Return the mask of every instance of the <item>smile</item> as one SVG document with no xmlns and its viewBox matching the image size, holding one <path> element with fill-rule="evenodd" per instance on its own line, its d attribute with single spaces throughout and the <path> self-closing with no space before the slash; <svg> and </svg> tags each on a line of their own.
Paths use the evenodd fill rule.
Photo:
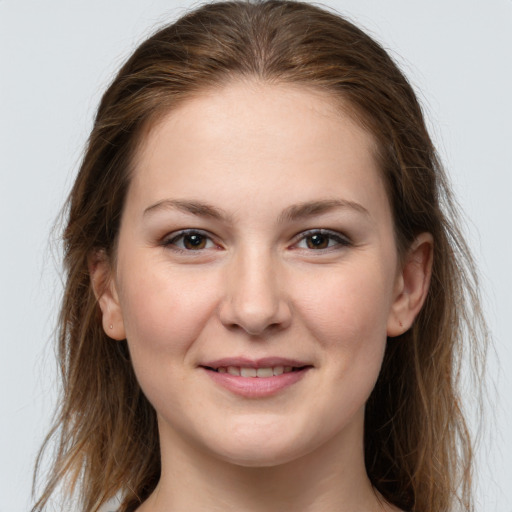
<svg viewBox="0 0 512 512">
<path fill-rule="evenodd" d="M 226 366 L 228 367 L 208 368 L 219 373 L 227 373 L 231 375 L 244 377 L 245 378 L 267 378 L 280 375 L 300 370 L 301 367 L 284 366 L 266 367 L 260 368 L 248 367 Z"/>
<path fill-rule="evenodd" d="M 248 398 L 261 398 L 270 397 L 291 387 L 303 379 L 314 366 L 301 362 L 278 358 L 268 358 L 256 361 L 241 359 L 225 359 L 205 364 L 200 366 L 215 384 L 236 395 Z"/>
</svg>

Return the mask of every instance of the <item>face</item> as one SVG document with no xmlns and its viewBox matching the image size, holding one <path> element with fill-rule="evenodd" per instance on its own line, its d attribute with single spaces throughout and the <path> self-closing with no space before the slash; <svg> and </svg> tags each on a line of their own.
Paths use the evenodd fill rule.
<svg viewBox="0 0 512 512">
<path fill-rule="evenodd" d="M 109 291 L 99 300 L 112 337 L 127 339 L 136 375 L 144 392 L 156 410 L 163 446 L 167 439 L 237 464 L 252 466 L 276 465 L 310 453 L 327 444 L 358 443 L 362 437 L 364 406 L 378 376 L 387 338 L 397 324 L 397 306 L 403 295 L 403 274 L 399 271 L 390 206 L 375 162 L 372 137 L 323 94 L 291 86 L 237 83 L 198 96 L 182 104 L 150 130 L 137 159 L 122 218 L 116 262 Z"/>
</svg>

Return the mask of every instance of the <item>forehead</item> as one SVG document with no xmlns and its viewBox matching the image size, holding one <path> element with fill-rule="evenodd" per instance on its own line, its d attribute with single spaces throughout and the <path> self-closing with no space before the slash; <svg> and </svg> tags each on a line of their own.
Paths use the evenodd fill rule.
<svg viewBox="0 0 512 512">
<path fill-rule="evenodd" d="M 240 81 L 204 91 L 184 101 L 147 130 L 136 158 L 132 187 L 145 196 L 147 201 L 157 201 L 167 194 L 177 194 L 192 197 L 205 190 L 212 196 L 221 198 L 234 193 L 251 191 L 266 193 L 264 185 L 269 183 L 292 196 L 298 201 L 310 201 L 312 195 L 328 195 L 337 184 L 338 191 L 350 195 L 357 184 L 359 199 L 384 190 L 376 163 L 375 139 L 349 114 L 343 103 L 324 92 L 302 86 L 283 84 L 269 84 L 253 81 Z"/>
<path fill-rule="evenodd" d="M 227 130 L 231 127 L 237 134 L 242 126 L 246 131 L 252 129 L 253 135 L 281 131 L 280 136 L 288 134 L 294 137 L 302 135 L 312 139 L 313 131 L 307 131 L 309 124 L 292 124 L 297 121 L 310 121 L 314 118 L 318 125 L 323 119 L 324 124 L 349 124 L 348 129 L 361 135 L 372 149 L 376 150 L 376 140 L 360 121 L 361 117 L 354 105 L 326 90 L 305 84 L 285 83 L 270 83 L 255 79 L 235 79 L 220 85 L 206 88 L 179 99 L 177 104 L 166 113 L 161 113 L 143 130 L 140 157 L 166 128 L 183 128 L 201 122 L 201 133 L 196 131 L 196 135 L 207 135 L 206 128 L 210 128 L 211 136 L 219 133 L 217 126 L 221 121 L 225 135 L 231 134 Z M 313 130 L 318 131 L 318 126 L 314 126 Z"/>
</svg>

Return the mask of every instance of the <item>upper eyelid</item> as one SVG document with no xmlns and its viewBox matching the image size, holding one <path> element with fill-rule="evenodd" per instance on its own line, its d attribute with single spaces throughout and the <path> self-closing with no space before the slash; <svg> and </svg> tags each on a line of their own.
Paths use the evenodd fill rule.
<svg viewBox="0 0 512 512">
<path fill-rule="evenodd" d="M 314 228 L 298 233 L 293 239 L 295 243 L 303 239 L 308 236 L 318 233 L 324 235 L 331 236 L 334 238 L 338 238 L 347 242 L 348 243 L 352 243 L 350 237 L 343 233 L 338 231 L 329 229 L 321 228 Z"/>
<path fill-rule="evenodd" d="M 209 232 L 205 230 L 196 228 L 189 228 L 185 229 L 179 230 L 166 234 L 162 239 L 162 243 L 169 244 L 175 240 L 179 238 L 188 234 L 198 234 L 207 238 L 211 240 L 215 243 L 218 243 L 215 236 Z"/>
<path fill-rule="evenodd" d="M 164 238 L 175 238 L 179 236 L 188 234 L 195 233 L 210 237 L 214 236 L 209 232 L 203 229 L 197 228 L 184 228 L 186 229 L 182 229 L 171 232 L 165 235 Z"/>
<path fill-rule="evenodd" d="M 298 233 L 293 237 L 291 243 L 293 245 L 299 242 L 308 236 L 315 234 L 320 234 L 341 240 L 347 243 L 347 245 L 353 243 L 351 239 L 345 234 L 339 231 L 325 228 L 312 228 Z M 185 228 L 187 229 L 178 230 L 165 235 L 162 239 L 162 244 L 169 244 L 175 240 L 183 236 L 196 233 L 209 239 L 217 245 L 220 245 L 217 237 L 208 231 L 200 228 Z"/>
</svg>

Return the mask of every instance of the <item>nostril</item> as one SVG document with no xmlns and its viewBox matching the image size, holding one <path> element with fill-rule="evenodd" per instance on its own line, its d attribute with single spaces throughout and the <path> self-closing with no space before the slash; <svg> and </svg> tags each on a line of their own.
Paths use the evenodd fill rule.
<svg viewBox="0 0 512 512">
<path fill-rule="evenodd" d="M 220 321 L 227 329 L 234 331 L 240 329 L 244 331 L 250 336 L 257 337 L 270 332 L 275 332 L 289 325 L 290 317 L 290 308 L 282 296 L 275 282 L 264 284 L 260 282 L 254 282 L 254 275 L 251 286 L 234 286 L 231 291 L 219 305 L 218 313 Z"/>
</svg>

